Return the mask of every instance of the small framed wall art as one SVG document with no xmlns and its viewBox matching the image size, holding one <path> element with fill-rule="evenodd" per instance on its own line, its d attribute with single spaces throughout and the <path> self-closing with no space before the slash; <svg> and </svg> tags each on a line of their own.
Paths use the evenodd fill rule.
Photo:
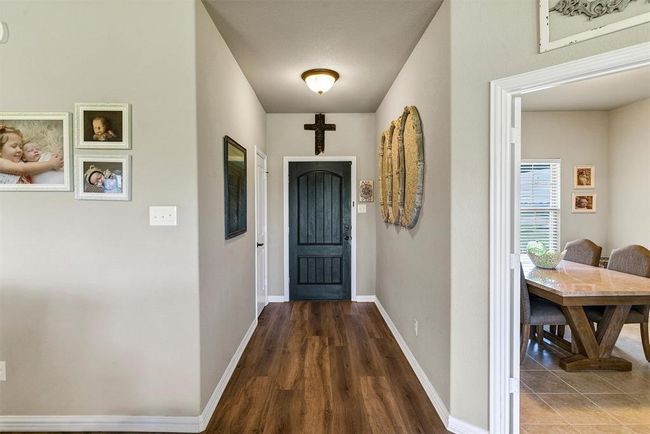
<svg viewBox="0 0 650 434">
<path fill-rule="evenodd" d="M 575 165 L 574 168 L 574 189 L 591 189 L 595 188 L 595 166 L 591 165 Z"/>
<path fill-rule="evenodd" d="M 9 191 L 70 191 L 72 186 L 72 177 L 73 169 L 71 151 L 71 117 L 68 113 L 18 112 L 0 113 L 0 190 Z"/>
<path fill-rule="evenodd" d="M 126 201 L 130 200 L 130 193 L 131 161 L 129 155 L 104 156 L 88 155 L 84 156 L 76 156 L 76 166 L 75 170 L 76 178 L 75 198 L 85 200 L 105 200 Z"/>
<path fill-rule="evenodd" d="M 597 193 L 572 193 L 572 213 L 595 213 L 597 210 Z"/>
<path fill-rule="evenodd" d="M 130 104 L 122 103 L 76 103 L 75 108 L 75 126 L 76 148 L 85 149 L 131 149 Z"/>
<path fill-rule="evenodd" d="M 225 213 L 225 239 L 230 239 L 247 232 L 247 152 L 245 148 L 239 144 L 229 136 L 224 136 L 223 142 L 224 150 L 224 197 Z"/>
<path fill-rule="evenodd" d="M 374 180 L 361 180 L 359 184 L 359 202 L 374 202 Z"/>
</svg>

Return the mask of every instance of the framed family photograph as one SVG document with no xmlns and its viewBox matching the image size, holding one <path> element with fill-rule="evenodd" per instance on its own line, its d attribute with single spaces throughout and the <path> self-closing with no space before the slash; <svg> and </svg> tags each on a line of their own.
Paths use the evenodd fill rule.
<svg viewBox="0 0 650 434">
<path fill-rule="evenodd" d="M 539 25 L 540 35 L 539 52 L 544 52 L 642 24 L 650 21 L 650 2 L 645 0 L 539 0 Z"/>
<path fill-rule="evenodd" d="M 120 103 L 76 103 L 75 108 L 75 126 L 76 148 L 85 149 L 131 149 L 130 104 Z"/>
<path fill-rule="evenodd" d="M 228 136 L 224 136 L 224 197 L 225 213 L 225 239 L 233 238 L 247 231 L 247 153 L 245 148 Z"/>
<path fill-rule="evenodd" d="M 71 118 L 70 113 L 18 112 L 0 112 L 0 190 L 9 191 L 70 191 L 72 186 L 71 134 L 70 136 Z"/>
<path fill-rule="evenodd" d="M 597 197 L 596 193 L 572 193 L 572 213 L 595 213 L 597 210 Z"/>
<path fill-rule="evenodd" d="M 105 156 L 88 155 L 86 156 L 76 156 L 76 166 L 75 171 L 76 179 L 75 198 L 85 200 L 118 200 L 125 201 L 130 200 L 130 176 L 131 168 L 129 155 Z"/>
<path fill-rule="evenodd" d="M 574 167 L 574 189 L 591 189 L 595 188 L 595 166 L 591 165 L 578 165 Z"/>
</svg>

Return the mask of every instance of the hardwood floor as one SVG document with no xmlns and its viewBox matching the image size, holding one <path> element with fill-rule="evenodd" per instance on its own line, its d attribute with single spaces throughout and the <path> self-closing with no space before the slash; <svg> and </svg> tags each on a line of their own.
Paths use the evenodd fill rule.
<svg viewBox="0 0 650 434">
<path fill-rule="evenodd" d="M 448 433 L 411 368 L 374 304 L 346 302 L 293 302 L 269 304 L 261 314 L 258 326 L 233 374 L 205 433 L 330 433 L 334 434 L 397 433 Z"/>
</svg>

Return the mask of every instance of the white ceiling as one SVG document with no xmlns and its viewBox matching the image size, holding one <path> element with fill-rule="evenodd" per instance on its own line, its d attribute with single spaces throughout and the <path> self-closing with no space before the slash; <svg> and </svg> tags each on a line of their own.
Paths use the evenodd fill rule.
<svg viewBox="0 0 650 434">
<path fill-rule="evenodd" d="M 441 4 L 442 0 L 204 0 L 207 9 L 265 109 L 269 113 L 331 112 L 348 113 L 375 112 L 398 73 Z M 310 91 L 300 78 L 301 72 L 314 68 L 330 68 L 339 72 L 341 78 L 328 93 L 320 96 Z"/>
<path fill-rule="evenodd" d="M 563 111 L 610 110 L 644 99 L 650 98 L 650 67 L 645 67 L 601 77 L 572 83 L 549 89 L 525 95 L 522 99 L 522 106 L 524 111 Z"/>
</svg>

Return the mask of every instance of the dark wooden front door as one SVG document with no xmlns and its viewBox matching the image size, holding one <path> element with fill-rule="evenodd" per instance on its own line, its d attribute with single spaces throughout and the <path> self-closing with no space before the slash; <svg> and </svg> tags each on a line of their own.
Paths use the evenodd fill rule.
<svg viewBox="0 0 650 434">
<path fill-rule="evenodd" d="M 350 242 L 351 238 L 351 199 L 350 184 L 351 162 L 290 162 L 289 167 L 289 254 L 290 300 L 349 300 L 351 292 Z"/>
</svg>

